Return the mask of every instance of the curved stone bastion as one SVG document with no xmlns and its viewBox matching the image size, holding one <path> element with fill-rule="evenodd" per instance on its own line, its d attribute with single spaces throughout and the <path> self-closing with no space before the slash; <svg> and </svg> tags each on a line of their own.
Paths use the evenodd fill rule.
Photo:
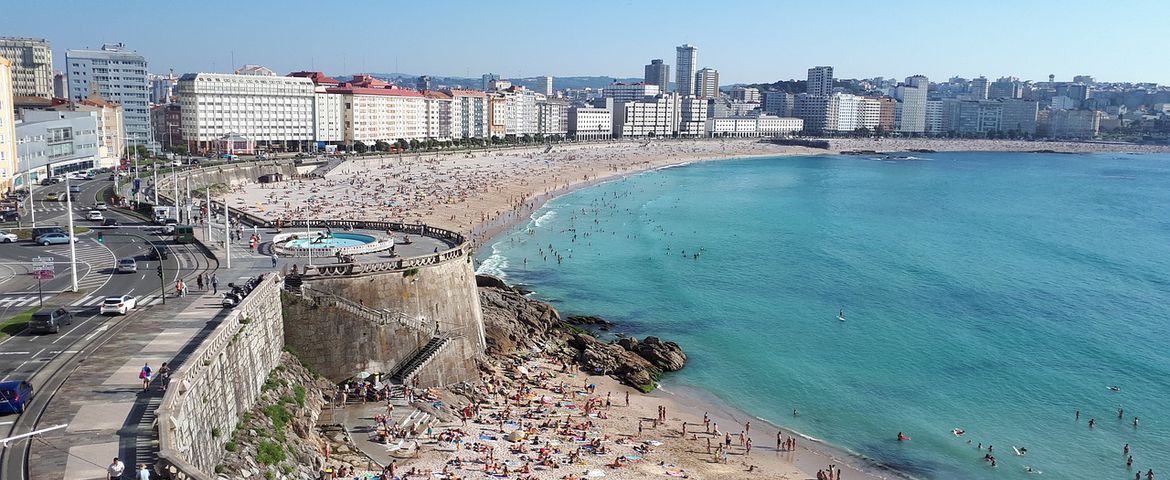
<svg viewBox="0 0 1170 480">
<path fill-rule="evenodd" d="M 357 255 L 343 262 L 307 265 L 297 273 L 288 275 L 282 297 L 286 346 L 304 362 L 333 382 L 344 382 L 364 372 L 382 380 L 422 387 L 439 386 L 477 378 L 475 358 L 485 350 L 484 329 L 469 243 L 460 233 L 424 225 L 366 221 L 332 220 L 293 220 L 281 222 L 282 231 L 323 230 L 355 232 L 384 232 L 439 240 L 448 248 L 416 256 L 392 256 L 370 253 Z"/>
</svg>

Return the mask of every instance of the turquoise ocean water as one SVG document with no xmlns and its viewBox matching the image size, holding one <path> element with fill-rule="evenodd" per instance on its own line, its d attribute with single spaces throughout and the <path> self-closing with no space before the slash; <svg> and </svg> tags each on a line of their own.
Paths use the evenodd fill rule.
<svg viewBox="0 0 1170 480">
<path fill-rule="evenodd" d="M 1170 474 L 1170 155 L 937 153 L 904 162 L 841 156 L 786 157 L 709 162 L 655 171 L 589 188 L 556 199 L 479 253 L 482 271 L 505 274 L 509 282 L 526 284 L 565 313 L 596 314 L 620 323 L 622 331 L 638 335 L 655 334 L 679 342 L 691 358 L 688 367 L 665 381 L 700 388 L 751 414 L 872 459 L 919 478 L 958 479 L 1029 478 L 1025 464 L 1043 472 L 1042 478 L 1133 479 L 1122 454 L 1123 444 L 1132 444 L 1135 468 Z M 994 444 L 999 468 L 986 464 L 976 444 Z M 893 439 L 900 430 L 914 439 L 901 444 Z M 1027 447 L 1027 457 L 1014 456 L 1011 446 Z"/>
</svg>

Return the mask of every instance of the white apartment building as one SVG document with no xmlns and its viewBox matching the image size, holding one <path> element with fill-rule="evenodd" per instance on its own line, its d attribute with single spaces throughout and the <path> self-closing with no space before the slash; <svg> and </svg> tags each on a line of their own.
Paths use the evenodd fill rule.
<svg viewBox="0 0 1170 480">
<path fill-rule="evenodd" d="M 452 138 L 451 119 L 451 112 L 452 100 L 450 95 L 437 91 L 423 91 L 425 110 L 425 138 L 440 140 L 448 140 Z"/>
<path fill-rule="evenodd" d="M 899 102 L 900 112 L 898 126 L 898 131 L 908 133 L 926 133 L 926 115 L 928 88 L 929 82 L 925 76 L 916 75 L 906 79 L 905 84 L 896 87 L 894 96 Z"/>
<path fill-rule="evenodd" d="M 543 102 L 547 99 L 543 94 L 518 87 L 513 87 L 501 92 L 504 98 L 504 120 L 505 134 L 521 136 L 527 134 L 536 134 L 539 130 L 539 109 L 538 104 Z"/>
<path fill-rule="evenodd" d="M 451 98 L 451 129 L 453 137 L 465 139 L 476 138 L 489 138 L 489 107 L 487 95 L 482 92 L 470 90 L 451 89 L 445 91 Z"/>
<path fill-rule="evenodd" d="M 5 57 L 0 57 L 0 184 L 0 193 L 6 192 L 14 188 L 13 177 L 18 173 L 18 152 L 15 128 L 15 120 L 13 98 L 14 76 L 11 68 L 13 63 Z"/>
<path fill-rule="evenodd" d="M 594 107 L 575 106 L 568 109 L 568 135 L 578 140 L 596 140 L 613 138 L 613 110 L 609 107 L 600 108 Z"/>
<path fill-rule="evenodd" d="M 348 126 L 345 130 L 345 144 L 351 146 L 359 142 L 372 147 L 378 141 L 394 143 L 401 139 L 408 140 L 421 140 L 427 138 L 425 97 L 417 91 L 390 86 L 380 87 L 360 87 L 347 84 L 335 89 L 329 89 L 329 93 L 338 93 L 343 96 L 344 118 Z"/>
<path fill-rule="evenodd" d="M 54 79 L 52 50 L 49 43 L 44 39 L 40 39 L 17 37 L 0 37 L 0 57 L 10 60 L 12 94 L 18 96 L 32 96 L 46 98 L 52 98 L 54 94 Z"/>
<path fill-rule="evenodd" d="M 863 97 L 850 94 L 839 93 L 831 96 L 836 99 L 828 113 L 836 118 L 835 127 L 828 131 L 847 132 L 851 132 L 863 126 L 862 122 L 863 104 Z M 874 124 L 876 127 L 876 120 Z"/>
<path fill-rule="evenodd" d="M 649 97 L 653 97 L 661 93 L 660 87 L 655 84 L 639 83 L 612 83 L 602 89 L 602 98 L 612 98 L 614 102 L 620 102 L 639 101 Z"/>
<path fill-rule="evenodd" d="M 94 112 L 97 123 L 97 132 L 99 144 L 98 161 L 94 167 L 112 167 L 118 164 L 124 152 L 125 140 L 123 109 L 120 105 L 106 101 L 96 96 L 91 97 L 81 101 L 53 107 L 51 110 L 61 111 Z"/>
<path fill-rule="evenodd" d="M 694 97 L 680 97 L 678 100 L 678 109 L 677 132 L 679 136 L 684 136 L 697 137 L 705 135 L 706 126 L 708 103 L 707 99 Z"/>
<path fill-rule="evenodd" d="M 833 67 L 829 66 L 819 66 L 808 69 L 806 93 L 810 95 L 827 96 L 833 94 Z"/>
<path fill-rule="evenodd" d="M 717 70 L 709 67 L 700 70 L 696 73 L 695 80 L 695 96 L 707 99 L 719 97 L 719 74 Z"/>
<path fill-rule="evenodd" d="M 134 143 L 153 144 L 153 131 L 151 127 L 149 107 L 151 88 L 148 80 L 147 63 L 143 56 L 127 49 L 122 43 L 103 45 L 100 50 L 66 50 L 66 64 L 70 101 L 80 101 L 90 97 L 92 83 L 97 85 L 96 91 L 103 99 L 123 105 L 124 132 Z"/>
<path fill-rule="evenodd" d="M 857 115 L 858 121 L 858 128 L 865 128 L 871 131 L 875 130 L 879 126 L 881 117 L 881 102 L 878 98 L 866 97 L 861 97 L 858 106 L 858 111 Z"/>
<path fill-rule="evenodd" d="M 568 132 L 568 111 L 569 107 L 568 103 L 562 100 L 550 98 L 538 104 L 538 128 L 537 133 L 541 134 L 547 137 L 554 135 L 565 136 Z"/>
<path fill-rule="evenodd" d="M 709 118 L 706 123 L 706 135 L 712 137 L 752 137 L 789 135 L 803 130 L 803 120 L 796 118 L 786 118 L 767 115 L 753 116 L 721 117 Z"/>
<path fill-rule="evenodd" d="M 323 148 L 328 144 L 338 145 L 345 140 L 344 112 L 341 94 L 329 93 L 327 89 L 339 87 L 341 82 L 327 76 L 323 72 L 303 71 L 290 73 L 288 77 L 298 77 L 310 79 L 314 84 L 313 97 L 313 140 L 318 143 L 318 148 Z"/>
<path fill-rule="evenodd" d="M 673 135 L 678 131 L 679 117 L 678 107 L 679 99 L 679 94 L 664 94 L 656 97 L 636 101 L 614 102 L 613 119 L 613 137 L 668 137 Z"/>
<path fill-rule="evenodd" d="M 284 150 L 298 149 L 297 144 L 315 139 L 315 85 L 310 78 L 208 73 L 188 73 L 180 78 L 177 87 L 181 112 L 182 136 L 191 152 L 210 151 L 214 141 L 233 134 L 244 137 L 265 148 Z"/>
<path fill-rule="evenodd" d="M 926 134 L 937 135 L 944 133 L 943 126 L 943 101 L 939 100 L 928 100 L 926 103 L 924 118 L 924 130 Z"/>
</svg>

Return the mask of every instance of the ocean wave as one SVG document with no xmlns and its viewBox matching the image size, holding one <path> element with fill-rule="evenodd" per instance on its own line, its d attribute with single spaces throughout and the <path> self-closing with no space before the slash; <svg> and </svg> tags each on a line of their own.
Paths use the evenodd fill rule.
<svg viewBox="0 0 1170 480">
<path fill-rule="evenodd" d="M 497 243 L 492 245 L 492 255 L 485 259 L 476 270 L 476 274 L 482 274 L 491 275 L 503 279 L 507 278 L 505 271 L 509 265 L 508 258 L 501 253 Z"/>
<path fill-rule="evenodd" d="M 553 219 L 557 216 L 556 210 L 549 210 L 544 213 L 538 217 L 536 217 L 536 212 L 534 212 L 530 218 L 532 218 L 532 222 L 531 226 L 535 228 L 540 228 L 547 222 Z"/>
</svg>

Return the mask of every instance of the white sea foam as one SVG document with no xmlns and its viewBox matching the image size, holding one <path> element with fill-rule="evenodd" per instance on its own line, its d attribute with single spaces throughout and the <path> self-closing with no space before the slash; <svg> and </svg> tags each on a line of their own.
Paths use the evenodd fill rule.
<svg viewBox="0 0 1170 480">
<path fill-rule="evenodd" d="M 531 217 L 532 219 L 532 226 L 535 228 L 539 228 L 543 226 L 546 222 L 551 220 L 555 218 L 557 214 L 556 210 L 549 210 L 544 213 L 538 217 L 535 216 L 537 212 L 534 212 Z"/>
<path fill-rule="evenodd" d="M 492 245 L 492 255 L 485 259 L 476 270 L 476 274 L 485 274 L 495 276 L 502 279 L 506 278 L 505 270 L 509 267 L 508 258 L 502 254 L 497 243 Z"/>
</svg>

